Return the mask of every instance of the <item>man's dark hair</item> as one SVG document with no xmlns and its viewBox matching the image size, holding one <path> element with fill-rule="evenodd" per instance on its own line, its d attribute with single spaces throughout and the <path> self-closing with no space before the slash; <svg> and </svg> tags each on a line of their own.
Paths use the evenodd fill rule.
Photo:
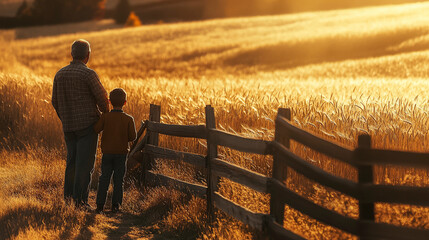
<svg viewBox="0 0 429 240">
<path fill-rule="evenodd" d="M 121 107 L 125 104 L 127 97 L 127 95 L 124 89 L 120 88 L 116 88 L 110 92 L 109 97 L 110 101 L 114 108 L 115 107 Z"/>
<path fill-rule="evenodd" d="M 88 55 L 91 51 L 91 50 L 89 42 L 83 39 L 79 39 L 75 41 L 74 41 L 71 48 L 71 54 L 74 60 L 84 60 Z"/>
</svg>

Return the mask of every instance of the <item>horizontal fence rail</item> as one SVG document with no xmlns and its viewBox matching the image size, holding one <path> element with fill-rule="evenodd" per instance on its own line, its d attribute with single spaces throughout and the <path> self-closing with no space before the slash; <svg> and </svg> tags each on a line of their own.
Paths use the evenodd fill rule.
<svg viewBox="0 0 429 240">
<path fill-rule="evenodd" d="M 382 223 L 376 223 L 372 221 L 361 221 L 361 229 L 363 229 L 362 235 L 367 236 L 372 239 L 396 239 L 400 240 L 421 239 L 428 239 L 429 234 L 427 230 L 414 229 L 396 226 L 388 224 Z"/>
<path fill-rule="evenodd" d="M 175 188 L 179 190 L 192 193 L 199 197 L 204 198 L 205 198 L 207 189 L 206 187 L 198 184 L 195 184 L 184 181 L 174 178 L 166 176 L 162 174 L 156 173 L 151 172 L 153 171 L 148 171 L 149 178 L 149 182 L 151 182 L 155 185 L 167 186 L 174 185 Z"/>
<path fill-rule="evenodd" d="M 369 149 L 361 150 L 357 149 L 356 152 L 361 156 L 361 160 L 360 164 L 369 165 L 389 165 L 406 167 L 423 168 L 429 168 L 429 153 L 408 152 L 400 151 L 387 150 L 373 149 Z"/>
<path fill-rule="evenodd" d="M 187 163 L 191 164 L 197 167 L 204 168 L 205 166 L 205 157 L 201 155 L 197 154 L 190 153 L 172 150 L 167 148 L 164 148 L 156 146 L 149 144 L 148 143 L 145 147 L 145 153 L 146 153 L 158 158 L 162 158 L 176 160 L 180 160 Z"/>
<path fill-rule="evenodd" d="M 193 126 L 164 124 L 155 122 L 149 121 L 147 127 L 149 131 L 156 132 L 162 134 L 173 136 L 181 137 L 196 138 L 205 139 L 206 137 L 206 127 L 203 125 L 199 125 Z"/>
<path fill-rule="evenodd" d="M 345 147 L 340 146 L 327 140 L 322 139 L 294 126 L 286 119 L 280 116 L 276 117 L 276 129 L 282 134 L 288 135 L 290 139 L 292 139 L 308 147 L 326 155 L 333 158 L 340 160 L 349 164 L 353 166 L 357 166 L 354 161 L 354 155 L 353 150 Z"/>
<path fill-rule="evenodd" d="M 304 240 L 306 239 L 286 229 L 282 226 L 277 223 L 273 218 L 269 217 L 266 221 L 268 233 L 272 239 L 280 239 L 299 240 Z"/>
<path fill-rule="evenodd" d="M 267 182 L 268 178 L 265 176 L 255 172 L 250 171 L 230 163 L 217 159 L 211 159 L 212 167 L 212 171 L 214 171 L 218 176 L 227 178 L 233 181 L 263 193 L 267 193 Z"/>
<path fill-rule="evenodd" d="M 286 187 L 285 185 L 274 179 L 270 180 L 271 189 L 282 197 L 283 202 L 307 215 L 315 219 L 327 224 L 356 235 L 358 234 L 358 223 L 355 219 L 349 218 L 331 210 L 329 210 L 310 201 L 294 192 Z"/>
<path fill-rule="evenodd" d="M 256 229 L 261 230 L 263 230 L 263 222 L 266 215 L 264 214 L 259 213 L 255 213 L 241 206 L 236 204 L 225 198 L 217 193 L 215 193 L 214 196 L 214 202 L 215 206 L 222 210 L 229 215 L 240 221 L 245 223 Z"/>
<path fill-rule="evenodd" d="M 380 202 L 401 204 L 405 204 L 425 206 L 429 206 L 429 189 L 422 187 L 403 186 L 383 185 L 379 185 L 370 184 L 366 185 L 362 185 L 360 190 L 361 194 L 360 201 L 367 202 Z"/>
<path fill-rule="evenodd" d="M 259 140 L 255 139 L 251 139 L 239 136 L 222 131 L 214 129 L 209 129 L 208 139 L 212 141 L 215 145 L 227 147 L 243 152 L 259 154 L 265 155 L 269 154 L 269 141 Z"/>
<path fill-rule="evenodd" d="M 429 187 L 381 185 L 373 183 L 373 165 L 389 165 L 406 167 L 429 168 L 429 153 L 422 153 L 372 149 L 369 135 L 359 135 L 359 147 L 354 150 L 316 136 L 291 124 L 291 112 L 287 109 L 280 109 L 276 121 L 276 138 L 272 141 L 268 141 L 248 138 L 215 129 L 214 109 L 210 106 L 206 106 L 206 125 L 177 125 L 160 123 L 160 106 L 151 105 L 150 121 L 143 122 L 139 132 L 139 138 L 146 129 L 146 134 L 139 143 L 135 142 L 133 152 L 140 151 L 146 160 L 144 166 L 145 183 L 173 187 L 181 191 L 185 191 L 207 200 L 207 210 L 209 217 L 213 217 L 213 207 L 219 209 L 238 220 L 256 229 L 263 231 L 273 239 L 306 239 L 285 228 L 282 223 L 285 204 L 321 222 L 365 239 L 429 239 L 429 230 L 403 227 L 374 221 L 374 202 L 423 206 L 429 206 Z M 359 218 L 348 217 L 319 205 L 288 188 L 284 183 L 287 176 L 287 166 L 309 179 L 353 198 L 359 201 Z M 225 178 L 262 193 L 270 193 L 270 214 L 256 213 L 225 198 L 218 191 L 219 178 Z M 358 182 L 333 175 L 294 154 L 290 149 L 289 140 L 293 140 L 327 156 L 349 164 L 357 169 L 359 176 Z M 266 176 L 217 158 L 217 146 L 227 147 L 242 152 L 273 156 L 273 177 Z M 205 169 L 207 186 L 184 181 L 152 171 L 153 158 L 176 160 L 190 164 L 200 169 Z M 158 134 L 207 140 L 207 156 L 158 147 Z"/>
<path fill-rule="evenodd" d="M 280 157 L 280 161 L 284 161 L 286 165 L 292 168 L 299 173 L 314 181 L 331 188 L 344 193 L 355 198 L 359 198 L 358 189 L 358 184 L 350 180 L 335 176 L 313 165 L 292 153 L 278 142 L 274 142 L 273 145 L 277 151 Z"/>
</svg>

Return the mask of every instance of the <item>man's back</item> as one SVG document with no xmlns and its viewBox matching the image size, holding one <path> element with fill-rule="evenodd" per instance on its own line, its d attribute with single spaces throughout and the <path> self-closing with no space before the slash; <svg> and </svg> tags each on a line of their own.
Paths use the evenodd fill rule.
<svg viewBox="0 0 429 240">
<path fill-rule="evenodd" d="M 83 62 L 77 61 L 72 61 L 69 65 L 58 71 L 55 77 L 54 81 L 52 97 L 52 103 L 56 111 L 62 122 L 64 132 L 69 132 L 83 129 L 95 123 L 99 118 L 100 112 L 108 112 L 108 106 L 107 93 L 101 83 L 97 75 L 93 70 L 88 68 Z"/>
</svg>

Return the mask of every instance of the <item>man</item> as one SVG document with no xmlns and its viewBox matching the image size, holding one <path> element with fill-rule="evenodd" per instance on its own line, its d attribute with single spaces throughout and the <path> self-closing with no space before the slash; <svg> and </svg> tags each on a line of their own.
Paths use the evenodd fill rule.
<svg viewBox="0 0 429 240">
<path fill-rule="evenodd" d="M 64 199 L 73 199 L 76 205 L 91 209 L 91 207 L 88 203 L 89 186 L 94 166 L 96 152 L 98 141 L 98 135 L 93 131 L 93 126 L 100 118 L 101 112 L 105 113 L 109 112 L 109 104 L 106 91 L 102 85 L 96 72 L 86 66 L 91 53 L 90 44 L 85 40 L 81 39 L 76 41 L 72 44 L 71 53 L 73 60 L 69 65 L 59 70 L 55 76 L 53 84 L 52 103 L 62 123 L 67 151 L 67 156 L 64 187 Z"/>
</svg>

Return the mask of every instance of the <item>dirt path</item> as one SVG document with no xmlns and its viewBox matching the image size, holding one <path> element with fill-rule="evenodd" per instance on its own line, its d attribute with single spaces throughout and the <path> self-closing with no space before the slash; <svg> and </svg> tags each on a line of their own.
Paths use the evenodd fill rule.
<svg viewBox="0 0 429 240">
<path fill-rule="evenodd" d="M 105 213 L 103 214 L 98 214 L 98 223 L 93 227 L 96 227 L 98 232 L 102 233 L 108 239 L 156 239 L 155 235 L 152 233 L 151 229 L 153 226 L 142 224 L 141 219 L 131 214 L 127 213 Z"/>
<path fill-rule="evenodd" d="M 81 229 L 83 239 L 124 239 L 128 240 L 135 239 L 166 239 L 164 238 L 160 238 L 156 231 L 158 228 L 154 222 L 145 221 L 144 216 L 135 215 L 126 211 L 122 211 L 118 213 L 112 213 L 107 203 L 106 211 L 98 215 L 95 211 L 87 212 L 85 224 Z M 90 195 L 89 202 L 91 206 L 95 207 L 95 192 L 91 192 Z"/>
</svg>

